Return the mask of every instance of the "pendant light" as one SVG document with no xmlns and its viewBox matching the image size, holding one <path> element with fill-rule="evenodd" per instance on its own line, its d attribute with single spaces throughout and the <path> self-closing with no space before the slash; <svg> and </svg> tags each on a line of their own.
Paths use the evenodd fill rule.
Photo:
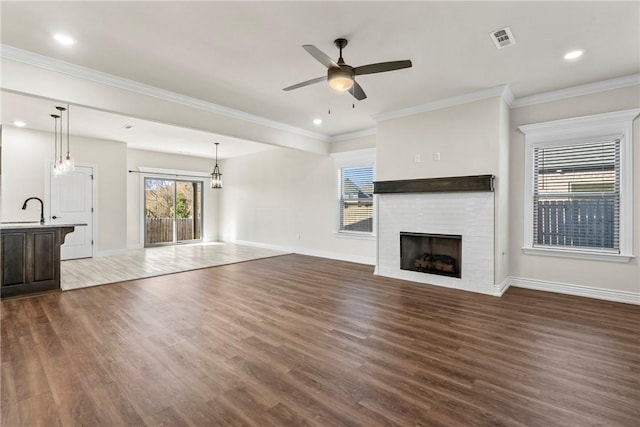
<svg viewBox="0 0 640 427">
<path fill-rule="evenodd" d="M 54 160 L 53 164 L 52 173 L 54 176 L 61 175 L 62 171 L 58 163 L 58 120 L 60 117 L 60 115 L 53 114 L 49 115 L 54 119 Z"/>
<path fill-rule="evenodd" d="M 215 161 L 215 165 L 213 170 L 210 176 L 211 177 L 210 188 L 215 189 L 221 189 L 222 187 L 222 182 L 221 178 L 222 174 L 220 173 L 219 168 L 217 163 L 218 157 L 218 147 L 219 143 L 215 143 L 216 149 Z"/>
<path fill-rule="evenodd" d="M 57 106 L 55 107 L 60 113 L 60 132 L 59 136 L 60 146 L 59 156 L 57 160 L 57 165 L 59 173 L 63 174 L 67 172 L 66 165 L 63 159 L 63 138 L 64 112 L 66 109 L 65 107 Z"/>
<path fill-rule="evenodd" d="M 70 134 L 69 130 L 70 116 L 70 111 L 69 104 L 67 104 L 67 147 L 66 156 L 64 160 L 64 168 L 66 172 L 73 172 L 75 169 L 75 165 L 74 158 L 70 154 Z"/>
</svg>

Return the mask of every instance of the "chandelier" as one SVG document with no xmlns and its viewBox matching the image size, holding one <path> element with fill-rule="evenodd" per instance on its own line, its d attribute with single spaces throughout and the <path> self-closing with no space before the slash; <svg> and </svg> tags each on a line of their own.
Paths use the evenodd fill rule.
<svg viewBox="0 0 640 427">
<path fill-rule="evenodd" d="M 215 161 L 215 165 L 213 170 L 211 174 L 210 175 L 211 180 L 210 183 L 210 188 L 215 189 L 221 189 L 222 187 L 222 181 L 221 179 L 222 175 L 220 172 L 219 167 L 217 163 L 218 157 L 218 147 L 219 143 L 215 143 L 216 148 Z"/>
</svg>

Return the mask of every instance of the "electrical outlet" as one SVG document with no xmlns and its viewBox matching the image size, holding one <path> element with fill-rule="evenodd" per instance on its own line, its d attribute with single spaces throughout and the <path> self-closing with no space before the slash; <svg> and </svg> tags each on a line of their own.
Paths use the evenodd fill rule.
<svg viewBox="0 0 640 427">
<path fill-rule="evenodd" d="M 440 161 L 441 157 L 440 152 L 434 152 L 433 157 L 434 161 Z"/>
<path fill-rule="evenodd" d="M 300 240 L 301 239 L 301 235 L 298 233 L 296 237 L 297 237 L 297 240 Z"/>
<path fill-rule="evenodd" d="M 419 163 L 421 162 L 421 158 L 420 154 L 415 154 L 414 157 L 414 161 L 415 163 Z"/>
</svg>

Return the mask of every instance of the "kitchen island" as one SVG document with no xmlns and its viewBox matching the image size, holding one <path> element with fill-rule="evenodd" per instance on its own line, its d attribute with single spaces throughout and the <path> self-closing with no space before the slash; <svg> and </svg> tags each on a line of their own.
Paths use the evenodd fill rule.
<svg viewBox="0 0 640 427">
<path fill-rule="evenodd" d="M 60 246 L 64 243 L 66 235 L 74 231 L 76 226 L 86 226 L 86 224 L 42 224 L 37 222 L 0 223 L 1 245 L 1 298 L 29 294 L 60 289 Z"/>
</svg>

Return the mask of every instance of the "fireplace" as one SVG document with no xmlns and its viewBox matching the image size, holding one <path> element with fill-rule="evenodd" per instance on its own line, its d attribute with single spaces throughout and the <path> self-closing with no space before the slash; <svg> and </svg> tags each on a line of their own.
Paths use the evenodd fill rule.
<svg viewBox="0 0 640 427">
<path fill-rule="evenodd" d="M 431 234 L 408 232 L 400 232 L 400 269 L 405 270 L 452 277 L 461 278 L 462 254 L 462 235 Z"/>
<path fill-rule="evenodd" d="M 375 274 L 410 281 L 494 295 L 496 288 L 494 280 L 495 258 L 495 201 L 493 189 L 493 176 L 481 176 L 442 178 L 379 182 L 374 190 L 378 197 L 377 246 L 377 261 Z M 455 252 L 425 244 L 421 241 L 424 236 L 451 237 L 457 247 Z M 458 259 L 453 274 L 447 257 L 433 258 L 433 253 Z M 405 241 L 402 249 L 399 243 L 401 232 Z M 401 261 L 403 257 L 409 260 Z"/>
</svg>

